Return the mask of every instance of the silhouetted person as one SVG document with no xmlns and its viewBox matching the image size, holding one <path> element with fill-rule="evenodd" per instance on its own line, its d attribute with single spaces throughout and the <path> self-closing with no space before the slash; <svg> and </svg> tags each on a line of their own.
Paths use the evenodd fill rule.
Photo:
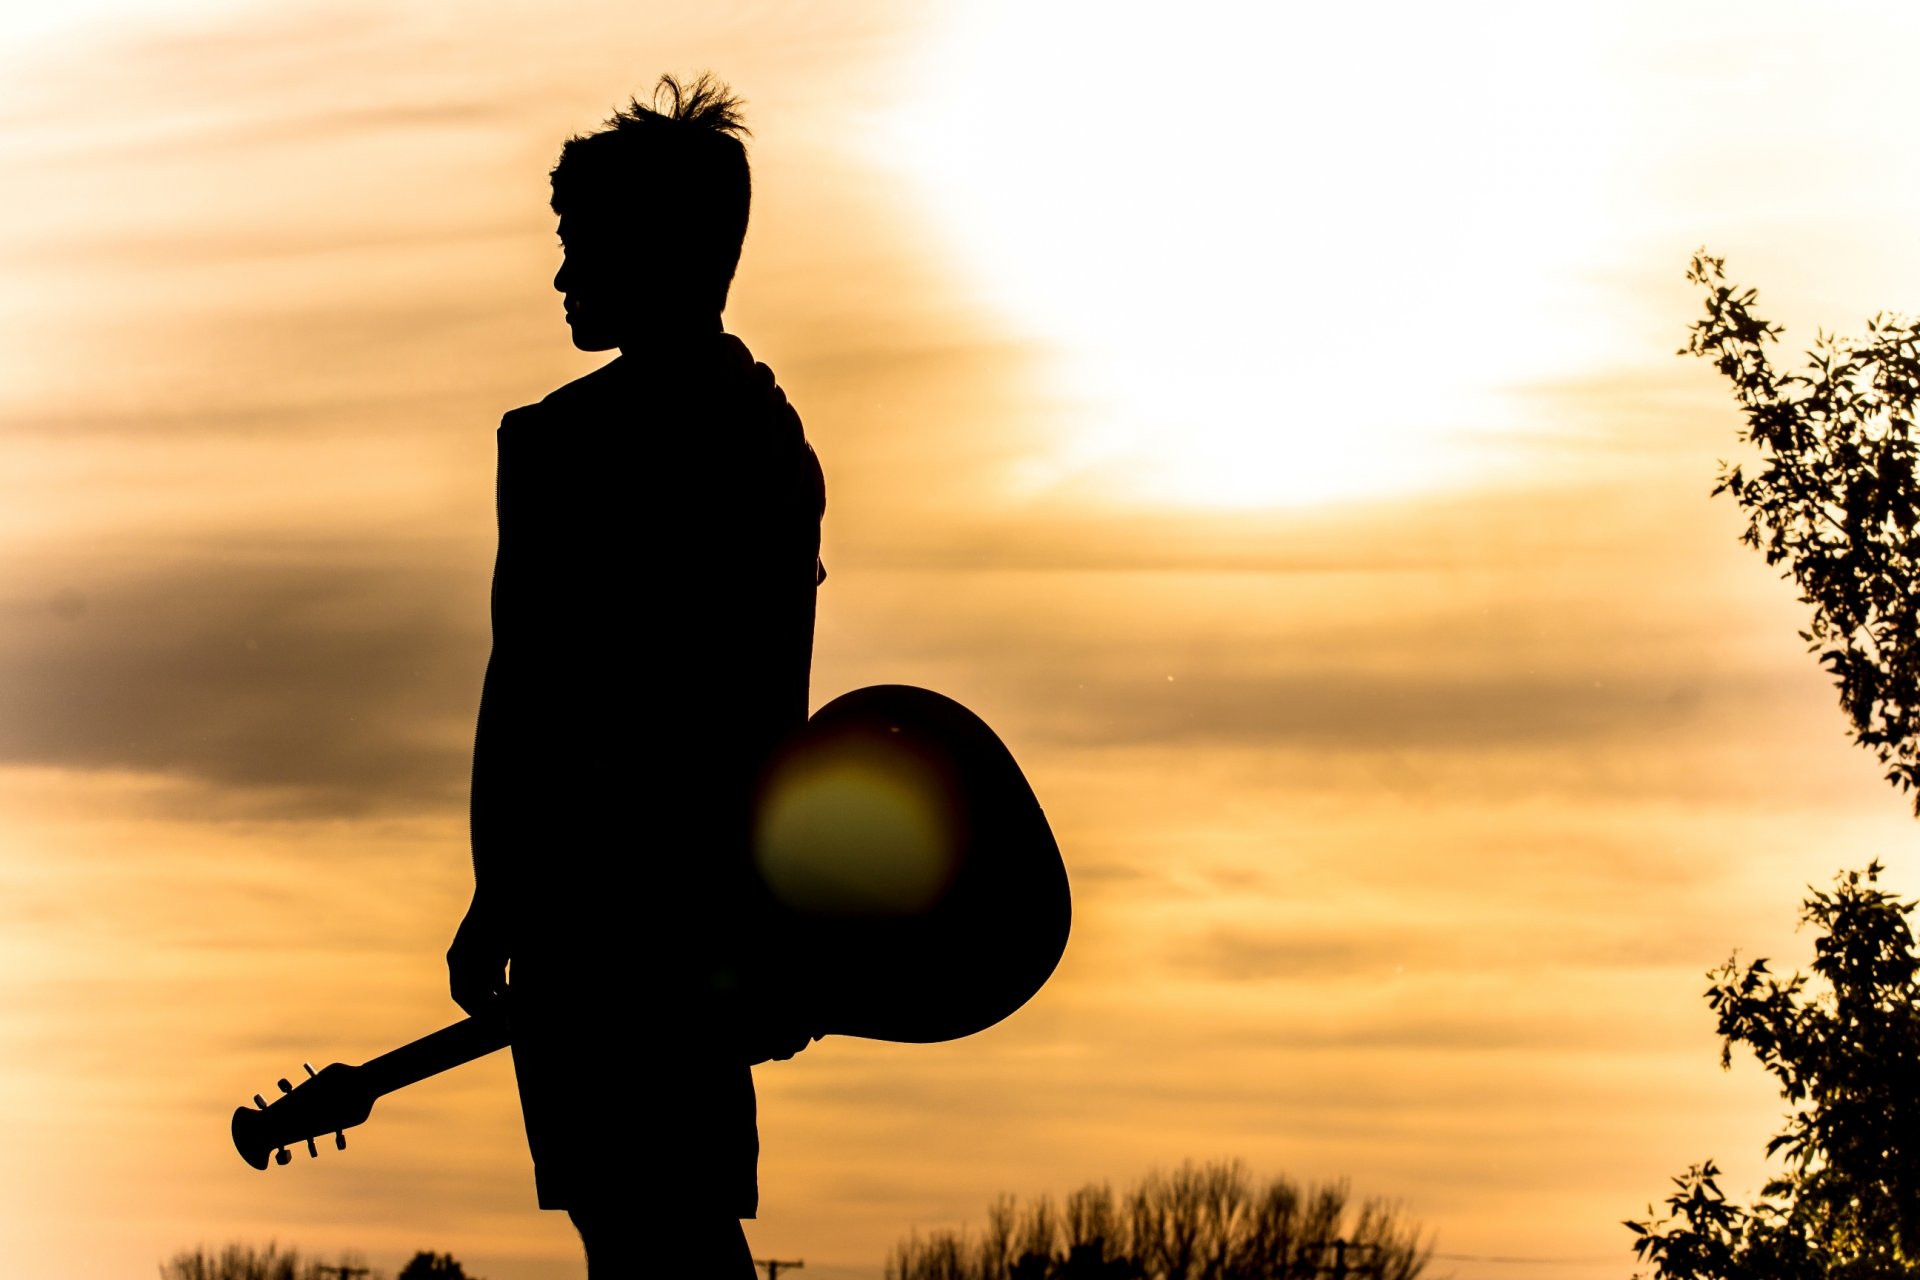
<svg viewBox="0 0 1920 1280">
<path fill-rule="evenodd" d="M 746 849 L 752 784 L 774 743 L 806 720 L 823 490 L 820 468 L 782 391 L 720 321 L 747 224 L 750 182 L 736 98 L 704 75 L 687 87 L 663 76 L 653 110 L 634 102 L 601 132 L 568 140 L 550 177 L 565 259 L 555 280 L 577 348 L 621 353 L 605 366 L 504 417 L 498 436 L 498 550 L 493 589 L 493 642 L 476 729 L 471 825 L 477 891 L 448 953 L 453 998 L 471 1013 L 507 1002 L 515 1067 L 541 1207 L 570 1211 L 595 1276 L 744 1277 L 755 1274 L 738 1219 L 755 1216 L 757 1137 L 750 1063 L 790 1055 L 808 1042 L 799 994 L 785 991 Z"/>
</svg>

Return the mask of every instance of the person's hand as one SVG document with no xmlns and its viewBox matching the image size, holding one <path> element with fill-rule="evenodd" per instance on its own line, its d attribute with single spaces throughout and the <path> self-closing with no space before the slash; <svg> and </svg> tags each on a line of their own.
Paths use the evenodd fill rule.
<svg viewBox="0 0 1920 1280">
<path fill-rule="evenodd" d="M 821 1037 L 807 1003 L 789 974 L 777 977 L 756 966 L 747 978 L 738 969 L 724 968 L 715 972 L 713 1010 L 718 1019 L 715 1029 L 732 1053 L 751 1065 L 773 1060 L 787 1060 Z"/>
<path fill-rule="evenodd" d="M 796 974 L 788 973 L 775 977 L 763 973 L 761 985 L 749 989 L 744 1022 L 747 1056 L 750 1064 L 774 1060 L 787 1061 L 822 1036 L 806 993 L 795 980 Z"/>
<path fill-rule="evenodd" d="M 772 1060 L 786 1061 L 806 1048 L 808 1044 L 821 1038 L 821 1033 L 811 1033 L 796 1022 L 782 1020 L 766 1019 L 758 1026 L 748 1051 L 748 1060 L 750 1065 Z"/>
<path fill-rule="evenodd" d="M 451 996 L 468 1015 L 477 1016 L 499 1012 L 506 988 L 506 971 L 509 955 L 504 930 L 496 918 L 476 900 L 463 918 L 447 954 Z"/>
</svg>

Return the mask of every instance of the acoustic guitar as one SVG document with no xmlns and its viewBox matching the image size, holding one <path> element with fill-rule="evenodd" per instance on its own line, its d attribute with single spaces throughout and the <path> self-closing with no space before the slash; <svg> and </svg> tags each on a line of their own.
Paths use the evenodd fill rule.
<svg viewBox="0 0 1920 1280">
<path fill-rule="evenodd" d="M 759 883 L 773 904 L 785 944 L 781 960 L 808 996 L 815 1032 L 920 1044 L 955 1039 L 991 1027 L 1025 1004 L 1047 980 L 1064 952 L 1070 926 L 1070 892 L 1060 852 L 1036 798 L 1011 754 L 983 721 L 952 699 L 914 686 L 882 685 L 853 691 L 823 706 L 773 757 L 757 792 L 752 853 Z M 506 1017 L 467 1018 L 359 1065 L 331 1064 L 297 1084 L 279 1080 L 282 1097 L 235 1110 L 231 1133 L 239 1154 L 258 1170 L 290 1159 L 289 1148 L 303 1142 L 317 1156 L 316 1138 L 331 1133 L 343 1149 L 346 1129 L 364 1122 L 379 1096 L 504 1047 L 511 1041 Z"/>
</svg>

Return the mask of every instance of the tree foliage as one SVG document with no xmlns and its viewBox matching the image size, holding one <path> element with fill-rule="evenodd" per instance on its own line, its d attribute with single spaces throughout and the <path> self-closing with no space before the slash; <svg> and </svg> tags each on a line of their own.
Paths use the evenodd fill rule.
<svg viewBox="0 0 1920 1280">
<path fill-rule="evenodd" d="M 1371 1280 L 1416 1280 L 1429 1260 L 1432 1246 L 1387 1203 L 1371 1199 L 1352 1209 L 1345 1185 L 1303 1189 L 1282 1176 L 1257 1186 L 1242 1163 L 1236 1161 L 1183 1166 L 1169 1174 L 1153 1173 L 1118 1196 L 1105 1184 L 1084 1186 L 1059 1203 L 1044 1195 L 1023 1205 L 1004 1195 L 989 1208 L 984 1230 L 915 1235 L 898 1245 L 886 1268 L 888 1280 L 1216 1280 L 1308 1280 L 1337 1273 L 1342 1258 L 1346 1271 Z"/>
<path fill-rule="evenodd" d="M 426 1250 L 415 1254 L 399 1274 L 398 1280 L 479 1280 L 475 1277 L 469 1277 L 460 1263 L 451 1254 L 435 1254 Z"/>
<path fill-rule="evenodd" d="M 1663 1280 L 1858 1280 L 1920 1276 L 1920 981 L 1910 903 L 1878 889 L 1878 862 L 1805 900 L 1802 920 L 1818 929 L 1812 977 L 1775 978 L 1763 958 L 1741 969 L 1734 958 L 1711 974 L 1707 1000 L 1717 1016 L 1725 1068 L 1735 1043 L 1745 1044 L 1776 1081 L 1792 1109 L 1766 1150 L 1785 1165 L 1748 1207 L 1730 1202 L 1718 1186 L 1719 1169 L 1708 1160 L 1675 1179 L 1664 1216 L 1625 1224 L 1636 1234 L 1635 1255 Z M 1920 779 L 1920 591 L 1915 590 L 1915 528 L 1920 522 L 1916 403 L 1920 401 L 1920 329 L 1907 320 L 1876 314 L 1860 342 L 1819 334 L 1805 373 L 1776 373 L 1764 349 L 1782 330 L 1753 314 L 1756 291 L 1727 284 L 1722 259 L 1694 256 L 1687 278 L 1707 290 L 1706 317 L 1693 325 L 1683 353 L 1706 357 L 1732 382 L 1761 462 L 1757 473 L 1724 464 L 1715 494 L 1731 493 L 1749 517 L 1743 538 L 1794 579 L 1814 618 L 1802 637 L 1834 676 L 1856 740 L 1876 753 L 1896 787 L 1912 793 Z"/>
<path fill-rule="evenodd" d="M 271 1242 L 263 1247 L 237 1243 L 227 1245 L 215 1253 L 204 1246 L 178 1252 L 159 1267 L 161 1280 L 326 1280 L 337 1273 L 337 1269 L 314 1258 L 303 1257 L 294 1249 L 283 1249 Z M 381 1273 L 370 1273 L 360 1280 L 380 1280 Z"/>
<path fill-rule="evenodd" d="M 1766 1149 L 1786 1166 L 1747 1208 L 1728 1202 L 1716 1183 L 1719 1171 L 1710 1160 L 1677 1178 L 1664 1218 L 1626 1223 L 1636 1234 L 1635 1255 L 1666 1280 L 1860 1280 L 1920 1276 L 1920 1109 L 1915 1096 L 1920 1076 L 1920 961 L 1910 920 L 1915 905 L 1877 888 L 1878 862 L 1839 877 L 1832 893 L 1816 892 L 1805 902 L 1802 921 L 1819 929 L 1812 976 L 1775 977 L 1762 958 L 1740 969 L 1733 958 L 1712 973 L 1707 998 L 1718 1018 L 1723 1066 L 1730 1065 L 1733 1044 L 1744 1043 L 1775 1078 L 1793 1110 Z"/>
<path fill-rule="evenodd" d="M 1834 677 L 1856 741 L 1876 753 L 1893 785 L 1914 793 L 1916 814 L 1920 809 L 1920 595 L 1912 588 L 1918 571 L 1915 526 L 1920 523 L 1920 447 L 1915 438 L 1916 404 L 1920 402 L 1920 326 L 1896 316 L 1876 314 L 1859 341 L 1819 333 L 1804 372 L 1779 372 L 1770 364 L 1765 347 L 1783 331 L 1752 313 L 1756 292 L 1727 283 L 1723 260 L 1700 252 L 1693 257 L 1687 278 L 1706 290 L 1706 316 L 1693 325 L 1683 353 L 1706 357 L 1730 380 L 1747 421 L 1742 436 L 1760 452 L 1758 471 L 1723 463 L 1716 494 L 1730 493 L 1749 517 L 1743 540 L 1764 552 L 1768 565 L 1785 564 L 1814 615 L 1802 637 Z"/>
</svg>

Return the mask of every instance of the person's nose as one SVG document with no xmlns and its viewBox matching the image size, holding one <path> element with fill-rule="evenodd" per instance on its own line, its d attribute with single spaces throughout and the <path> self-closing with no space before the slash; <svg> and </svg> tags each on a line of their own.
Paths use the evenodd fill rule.
<svg viewBox="0 0 1920 1280">
<path fill-rule="evenodd" d="M 553 287 L 563 294 L 567 292 L 570 284 L 569 265 L 567 261 L 563 256 L 563 262 L 553 278 Z"/>
</svg>

